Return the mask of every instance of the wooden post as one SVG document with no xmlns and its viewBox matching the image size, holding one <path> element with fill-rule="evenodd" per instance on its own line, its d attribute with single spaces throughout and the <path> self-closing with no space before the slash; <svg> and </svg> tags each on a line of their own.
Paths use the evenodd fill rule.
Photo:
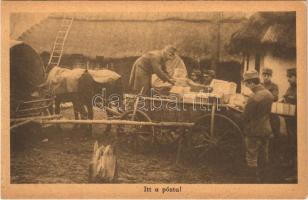
<svg viewBox="0 0 308 200">
<path fill-rule="evenodd" d="M 216 71 L 217 69 L 217 67 L 220 61 L 220 56 L 221 56 L 220 52 L 221 40 L 221 23 L 223 14 L 222 12 L 218 12 L 215 16 L 216 19 L 214 21 L 214 27 L 215 32 L 214 34 L 216 35 L 216 39 L 213 51 L 214 52 L 212 56 L 212 69 Z"/>
<path fill-rule="evenodd" d="M 215 119 L 215 113 L 216 105 L 216 101 L 213 101 L 213 103 L 211 113 L 210 129 L 210 136 L 213 137 L 214 137 L 214 136 L 215 132 L 214 134 Z"/>
<path fill-rule="evenodd" d="M 182 128 L 181 131 L 182 129 L 181 133 L 178 143 L 178 145 L 176 157 L 176 161 L 175 162 L 177 166 L 179 163 L 179 161 L 180 159 L 183 146 L 184 131 Z"/>
<path fill-rule="evenodd" d="M 142 95 L 144 88 L 143 86 L 140 92 L 137 96 L 136 100 L 134 104 L 134 108 L 133 113 L 131 120 L 134 120 L 138 107 L 139 100 L 141 95 Z"/>
<path fill-rule="evenodd" d="M 246 60 L 247 58 L 246 67 L 246 71 L 249 70 L 249 64 L 250 54 L 248 52 L 247 55 Z"/>
</svg>

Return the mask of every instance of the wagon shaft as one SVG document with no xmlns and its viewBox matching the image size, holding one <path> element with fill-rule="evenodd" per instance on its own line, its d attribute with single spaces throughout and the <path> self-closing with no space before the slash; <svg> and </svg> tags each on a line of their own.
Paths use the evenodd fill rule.
<svg viewBox="0 0 308 200">
<path fill-rule="evenodd" d="M 104 124 L 123 125 L 132 125 L 151 126 L 171 127 L 190 127 L 194 126 L 194 123 L 173 122 L 147 122 L 139 121 L 119 120 L 51 120 L 49 121 L 42 121 L 43 124 Z"/>
</svg>

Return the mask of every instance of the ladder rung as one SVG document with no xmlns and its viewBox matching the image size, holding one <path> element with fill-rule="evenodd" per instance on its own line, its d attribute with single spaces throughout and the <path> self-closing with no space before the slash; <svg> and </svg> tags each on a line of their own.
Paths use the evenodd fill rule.
<svg viewBox="0 0 308 200">
<path fill-rule="evenodd" d="M 52 58 L 56 58 L 61 57 L 60 55 L 54 56 L 53 54 Z"/>
<path fill-rule="evenodd" d="M 59 65 L 62 55 L 65 41 L 67 37 L 67 35 L 72 25 L 74 19 L 73 17 L 67 18 L 64 16 L 61 24 L 60 25 L 60 30 L 57 32 L 55 41 L 53 45 L 53 47 L 48 64 L 51 65 Z"/>
</svg>

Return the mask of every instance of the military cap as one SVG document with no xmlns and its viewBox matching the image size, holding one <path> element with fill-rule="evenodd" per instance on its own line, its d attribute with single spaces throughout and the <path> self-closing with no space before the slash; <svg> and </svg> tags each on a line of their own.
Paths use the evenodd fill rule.
<svg viewBox="0 0 308 200">
<path fill-rule="evenodd" d="M 202 72 L 198 69 L 194 69 L 191 71 L 191 75 L 193 73 L 200 75 L 201 73 Z"/>
<path fill-rule="evenodd" d="M 215 77 L 216 75 L 215 71 L 213 70 L 205 70 L 203 76 L 208 76 Z"/>
<path fill-rule="evenodd" d="M 287 76 L 294 76 L 292 75 L 296 76 L 296 68 L 290 68 L 288 69 L 287 70 Z"/>
<path fill-rule="evenodd" d="M 163 51 L 166 52 L 173 54 L 175 54 L 175 53 L 177 50 L 174 46 L 170 45 L 168 45 L 164 47 Z"/>
<path fill-rule="evenodd" d="M 243 80 L 245 81 L 257 78 L 259 78 L 259 75 L 257 71 L 255 70 L 250 70 L 246 71 L 243 75 Z"/>
<path fill-rule="evenodd" d="M 273 70 L 270 68 L 263 68 L 262 73 L 262 74 L 266 74 L 271 75 L 273 74 Z"/>
</svg>

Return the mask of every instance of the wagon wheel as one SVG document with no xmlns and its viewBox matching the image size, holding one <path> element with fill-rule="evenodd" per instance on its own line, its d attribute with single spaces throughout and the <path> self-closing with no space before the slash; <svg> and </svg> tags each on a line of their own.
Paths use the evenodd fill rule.
<svg viewBox="0 0 308 200">
<path fill-rule="evenodd" d="M 242 132 L 238 125 L 230 118 L 224 114 L 216 113 L 212 118 L 211 114 L 207 114 L 202 117 L 196 122 L 194 127 L 190 136 L 191 148 L 192 153 L 193 157 L 200 159 L 208 158 L 213 159 L 233 159 L 232 162 L 235 159 L 242 158 L 243 146 L 244 148 L 243 141 Z M 213 125 L 211 130 L 211 121 Z"/>
<path fill-rule="evenodd" d="M 121 125 L 120 129 L 121 129 L 122 134 L 123 133 L 127 136 L 128 142 L 133 145 L 133 147 L 137 150 L 143 150 L 148 148 L 153 145 L 155 131 L 153 126 L 132 125 Z M 151 120 L 149 116 L 143 112 L 142 111 L 136 110 L 135 115 L 133 110 L 124 113 L 120 118 L 122 120 L 131 120 L 138 121 L 151 122 Z"/>
</svg>

